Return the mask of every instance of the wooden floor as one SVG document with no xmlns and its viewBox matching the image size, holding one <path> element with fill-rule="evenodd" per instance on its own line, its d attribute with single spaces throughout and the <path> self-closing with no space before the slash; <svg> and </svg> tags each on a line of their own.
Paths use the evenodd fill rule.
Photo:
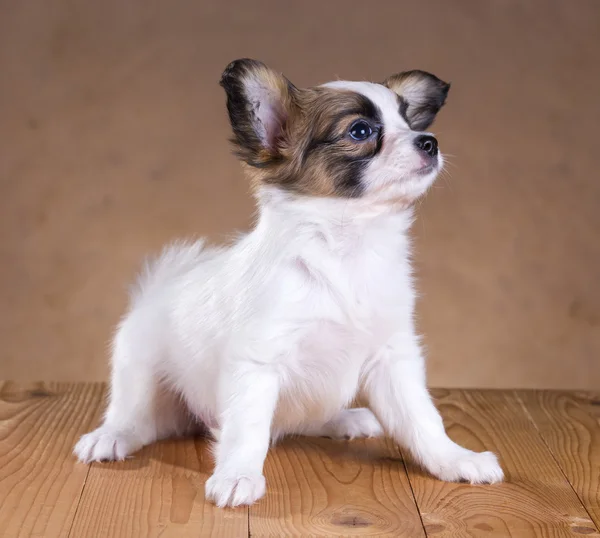
<svg viewBox="0 0 600 538">
<path fill-rule="evenodd" d="M 105 388 L 102 384 L 37 384 L 25 387 L 6 382 L 0 386 L 0 536 L 85 537 L 312 536 L 477 537 L 600 536 L 600 402 L 597 395 L 587 393 L 507 391 L 433 391 L 452 438 L 474 450 L 492 449 L 499 455 L 508 480 L 499 486 L 474 486 L 438 482 L 404 460 L 398 448 L 386 440 L 339 442 L 326 439 L 302 438 L 284 441 L 269 453 L 265 469 L 268 487 L 266 497 L 249 509 L 221 510 L 205 502 L 202 488 L 213 467 L 205 439 L 169 440 L 146 448 L 124 463 L 82 465 L 70 453 L 77 437 L 96 425 L 102 412 Z"/>
</svg>

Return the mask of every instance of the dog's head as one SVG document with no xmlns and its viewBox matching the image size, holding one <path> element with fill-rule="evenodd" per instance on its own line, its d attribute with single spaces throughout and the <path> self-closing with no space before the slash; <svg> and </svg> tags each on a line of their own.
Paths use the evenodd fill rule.
<svg viewBox="0 0 600 538">
<path fill-rule="evenodd" d="M 431 74 L 421 71 L 410 71 L 391 76 L 382 83 L 336 81 L 309 89 L 298 89 L 282 75 L 255 60 L 243 59 L 232 62 L 223 73 L 221 83 L 227 94 L 227 107 L 233 131 L 237 155 L 245 162 L 258 185 L 272 185 L 300 195 L 330 197 L 371 199 L 381 202 L 398 202 L 408 205 L 424 193 L 435 179 L 443 164 L 436 139 L 425 132 L 444 103 L 450 86 Z"/>
</svg>

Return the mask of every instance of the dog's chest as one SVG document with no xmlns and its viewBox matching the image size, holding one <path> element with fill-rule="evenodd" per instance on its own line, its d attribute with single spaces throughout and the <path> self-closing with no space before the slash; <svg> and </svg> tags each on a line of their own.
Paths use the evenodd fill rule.
<svg viewBox="0 0 600 538">
<path fill-rule="evenodd" d="M 407 306 L 398 282 L 403 269 L 401 264 L 395 268 L 390 264 L 381 263 L 378 257 L 370 257 L 366 255 L 347 258 L 296 259 L 285 283 L 283 319 L 285 324 L 294 336 L 289 339 L 288 353 L 282 365 L 286 372 L 280 403 L 282 415 L 289 420 L 298 413 L 298 422 L 306 417 L 326 420 L 352 401 L 359 387 L 362 368 L 366 360 L 382 346 L 398 327 L 398 320 Z"/>
<path fill-rule="evenodd" d="M 412 293 L 407 259 L 400 253 L 394 253 L 386 259 L 377 250 L 364 249 L 337 256 L 321 252 L 311 252 L 312 256 L 297 257 L 288 267 L 287 276 L 280 292 L 282 297 L 281 312 L 288 326 L 297 330 L 299 359 L 314 365 L 315 361 L 327 361 L 323 368 L 332 368 L 339 363 L 339 369 L 346 369 L 363 361 L 389 338 L 400 322 L 412 309 Z"/>
<path fill-rule="evenodd" d="M 352 341 L 364 340 L 374 343 L 393 327 L 404 314 L 413 310 L 413 294 L 407 253 L 400 249 L 377 249 L 362 245 L 361 248 L 350 249 L 342 254 L 330 253 L 316 250 L 295 259 L 290 269 L 290 314 L 297 316 L 299 321 L 314 322 L 314 329 L 319 340 L 323 340 L 322 323 L 326 323 L 333 339 L 337 333 L 341 339 L 348 341 L 348 333 L 353 334 Z"/>
</svg>

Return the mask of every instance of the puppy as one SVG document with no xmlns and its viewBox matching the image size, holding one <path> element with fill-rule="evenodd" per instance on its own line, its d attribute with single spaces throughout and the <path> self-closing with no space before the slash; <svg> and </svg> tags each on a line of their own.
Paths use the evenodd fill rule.
<svg viewBox="0 0 600 538">
<path fill-rule="evenodd" d="M 155 440 L 186 433 L 200 423 L 214 434 L 216 467 L 206 484 L 206 496 L 219 506 L 251 505 L 265 493 L 264 462 L 270 443 L 286 434 L 343 437 L 388 435 L 407 449 L 419 464 L 440 480 L 490 483 L 502 480 L 503 473 L 492 452 L 474 453 L 451 441 L 426 388 L 424 361 L 413 321 L 415 293 L 411 276 L 409 228 L 413 219 L 413 203 L 428 190 L 444 163 L 435 138 L 426 131 L 445 101 L 450 86 L 427 72 L 411 71 L 393 75 L 382 83 L 338 81 L 303 90 L 260 62 L 244 58 L 229 64 L 222 76 L 236 152 L 250 176 L 259 211 L 255 229 L 227 248 L 207 248 L 202 242 L 173 244 L 146 266 L 132 294 L 130 307 L 114 337 L 110 401 L 103 424 L 79 440 L 74 452 L 81 461 L 120 460 Z M 347 408 L 358 396 L 369 408 Z"/>
</svg>

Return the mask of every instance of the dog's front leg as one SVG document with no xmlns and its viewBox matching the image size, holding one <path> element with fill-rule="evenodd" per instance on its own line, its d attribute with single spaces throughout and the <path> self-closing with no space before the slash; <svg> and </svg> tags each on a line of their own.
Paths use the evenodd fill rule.
<svg viewBox="0 0 600 538">
<path fill-rule="evenodd" d="M 404 334 L 400 333 L 390 340 L 386 346 L 366 365 L 364 380 L 364 392 L 370 406 L 382 425 L 387 434 L 402 446 L 406 447 L 417 462 L 439 479 L 447 481 L 467 481 L 473 483 L 493 483 L 503 480 L 503 473 L 494 454 L 490 452 L 478 453 L 468 450 L 453 442 L 446 434 L 441 417 L 434 405 L 426 387 L 425 368 L 417 337 L 411 333 Z"/>
<path fill-rule="evenodd" d="M 235 506 L 251 504 L 263 496 L 265 491 L 265 479 L 263 475 L 263 465 L 269 447 L 271 424 L 278 398 L 279 384 L 276 375 L 262 367 L 257 367 L 231 373 L 227 382 L 223 384 L 223 411 L 220 418 L 220 432 L 215 452 L 216 462 L 214 473 L 206 483 L 206 497 L 219 506 Z"/>
</svg>

